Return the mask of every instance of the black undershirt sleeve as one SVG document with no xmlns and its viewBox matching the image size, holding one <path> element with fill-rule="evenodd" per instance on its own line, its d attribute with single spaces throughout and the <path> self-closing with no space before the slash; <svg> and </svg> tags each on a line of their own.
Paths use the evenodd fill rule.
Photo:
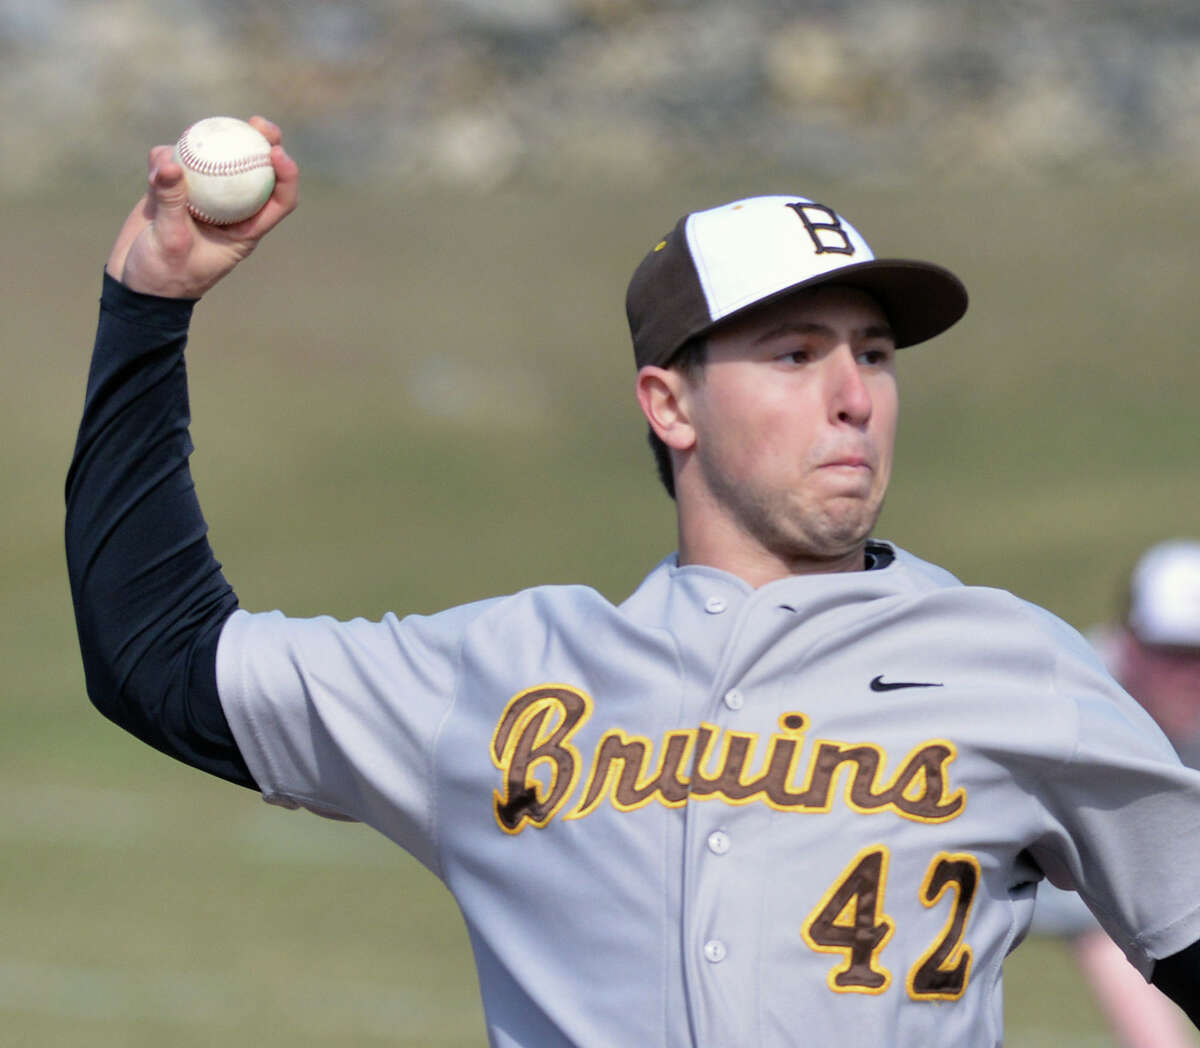
<svg viewBox="0 0 1200 1048">
<path fill-rule="evenodd" d="M 192 446 L 188 430 L 190 416 L 183 351 L 194 301 L 159 298 L 130 291 L 106 273 L 82 419 L 66 484 L 65 540 L 69 576 L 88 695 L 100 712 L 150 745 L 197 768 L 257 790 L 220 705 L 216 680 L 216 648 L 222 625 L 237 607 L 237 599 L 212 552 L 188 464 Z"/>
<path fill-rule="evenodd" d="M 1151 980 L 1155 986 L 1182 1008 L 1196 1027 L 1200 1029 L 1200 941 L 1175 954 L 1155 962 Z"/>
</svg>

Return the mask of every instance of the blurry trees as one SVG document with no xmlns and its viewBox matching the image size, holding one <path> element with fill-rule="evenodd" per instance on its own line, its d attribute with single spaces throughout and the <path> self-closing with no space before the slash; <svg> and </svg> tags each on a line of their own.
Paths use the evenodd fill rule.
<svg viewBox="0 0 1200 1048">
<path fill-rule="evenodd" d="M 976 0 L 741 0 L 736 3 L 672 0 L 254 0 L 0 0 L 0 188 L 26 188 L 72 173 L 128 175 L 150 143 L 172 140 L 189 121 L 207 115 L 265 113 L 280 122 L 309 173 L 339 179 L 451 181 L 483 190 L 511 177 L 652 179 L 687 164 L 736 165 L 748 157 L 835 174 L 910 175 L 914 172 L 1022 177 L 1087 168 L 1092 171 L 1195 170 L 1200 164 L 1200 10 L 1192 0 L 1098 0 L 1086 5 L 1030 0 L 998 5 Z"/>
</svg>

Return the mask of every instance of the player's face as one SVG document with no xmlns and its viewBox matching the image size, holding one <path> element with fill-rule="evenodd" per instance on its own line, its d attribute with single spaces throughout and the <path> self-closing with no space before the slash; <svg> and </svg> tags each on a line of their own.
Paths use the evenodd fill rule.
<svg viewBox="0 0 1200 1048">
<path fill-rule="evenodd" d="M 792 296 L 717 330 L 709 338 L 707 364 L 685 387 L 695 441 L 688 468 L 713 526 L 732 542 L 750 544 L 746 552 L 789 573 L 798 570 L 842 570 L 861 567 L 862 548 L 879 515 L 890 475 L 898 410 L 894 340 L 883 312 L 870 296 L 850 288 L 828 287 Z"/>
</svg>

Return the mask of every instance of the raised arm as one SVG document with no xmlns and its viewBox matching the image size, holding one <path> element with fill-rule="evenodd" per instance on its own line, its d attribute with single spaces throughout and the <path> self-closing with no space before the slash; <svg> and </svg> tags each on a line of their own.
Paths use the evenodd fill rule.
<svg viewBox="0 0 1200 1048">
<path fill-rule="evenodd" d="M 66 486 L 66 553 L 88 695 L 102 713 L 149 744 L 200 769 L 252 788 L 256 786 L 230 732 L 216 689 L 215 656 L 220 629 L 238 602 L 212 553 L 188 466 L 190 421 L 183 351 L 194 302 L 253 251 L 260 239 L 297 206 L 298 169 L 279 145 L 279 129 L 257 118 L 254 123 L 272 142 L 277 187 L 264 209 L 243 224 L 221 228 L 195 223 L 188 213 L 182 173 L 166 145 L 150 150 L 148 191 L 125 221 L 108 261 L 82 419 Z"/>
</svg>

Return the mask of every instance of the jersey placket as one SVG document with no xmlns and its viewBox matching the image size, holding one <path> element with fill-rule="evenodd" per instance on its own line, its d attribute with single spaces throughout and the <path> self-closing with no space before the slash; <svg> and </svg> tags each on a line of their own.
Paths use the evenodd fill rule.
<svg viewBox="0 0 1200 1048">
<path fill-rule="evenodd" d="M 731 599 L 714 592 L 703 599 L 704 612 L 718 622 L 700 632 L 710 646 L 706 658 L 696 658 L 692 665 L 704 665 L 710 675 L 705 685 L 695 691 L 704 700 L 687 708 L 696 711 L 697 742 L 692 760 L 692 797 L 684 810 L 683 919 L 684 969 L 692 1032 L 696 1044 L 748 1044 L 757 1042 L 756 987 L 761 984 L 758 961 L 765 924 L 763 879 L 767 874 L 757 856 L 756 838 L 769 831 L 769 812 L 759 804 L 733 804 L 722 796 L 696 791 L 699 774 L 709 781 L 719 777 L 730 745 L 762 724 L 763 710 L 755 708 L 752 638 L 780 627 L 782 613 L 774 601 L 754 593 Z M 748 758 L 754 765 L 763 758 L 762 737 Z"/>
</svg>

